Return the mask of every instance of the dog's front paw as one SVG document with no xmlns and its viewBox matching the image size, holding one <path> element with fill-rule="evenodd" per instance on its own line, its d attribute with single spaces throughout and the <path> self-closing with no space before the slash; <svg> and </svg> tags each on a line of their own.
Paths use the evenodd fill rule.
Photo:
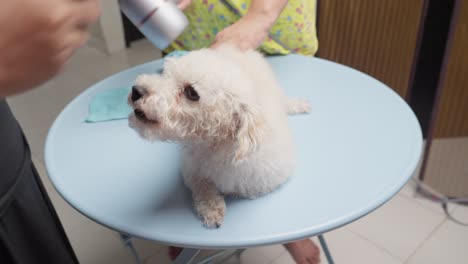
<svg viewBox="0 0 468 264">
<path fill-rule="evenodd" d="M 214 200 L 199 202 L 197 205 L 197 211 L 205 226 L 209 228 L 219 228 L 223 222 L 226 208 L 225 202 L 223 196 L 217 196 Z"/>
</svg>

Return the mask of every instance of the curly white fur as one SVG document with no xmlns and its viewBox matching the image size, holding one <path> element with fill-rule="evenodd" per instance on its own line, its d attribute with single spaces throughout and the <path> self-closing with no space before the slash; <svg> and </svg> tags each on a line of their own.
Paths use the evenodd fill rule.
<svg viewBox="0 0 468 264">
<path fill-rule="evenodd" d="M 151 140 L 179 141 L 185 146 L 182 171 L 185 184 L 192 190 L 196 210 L 207 227 L 221 226 L 226 206 L 222 195 L 231 194 L 242 197 L 253 198 L 269 193 L 284 183 L 293 172 L 295 165 L 294 146 L 287 120 L 287 114 L 304 113 L 310 111 L 308 103 L 302 100 L 287 98 L 283 93 L 270 67 L 262 55 L 254 51 L 242 52 L 230 47 L 225 46 L 215 49 L 205 49 L 192 52 L 182 58 L 171 58 L 165 63 L 163 75 L 142 75 L 137 78 L 136 85 L 145 89 L 145 96 L 133 102 L 130 95 L 129 102 L 136 109 L 143 112 L 148 121 L 142 120 L 133 114 L 129 118 L 131 127 L 137 130 L 142 137 Z M 184 88 L 190 84 L 201 97 L 198 101 L 189 100 L 184 93 Z"/>
</svg>

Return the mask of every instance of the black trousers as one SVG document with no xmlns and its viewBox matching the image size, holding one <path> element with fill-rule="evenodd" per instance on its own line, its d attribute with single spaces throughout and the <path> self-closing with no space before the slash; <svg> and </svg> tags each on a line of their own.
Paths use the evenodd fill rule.
<svg viewBox="0 0 468 264">
<path fill-rule="evenodd" d="M 0 99 L 0 138 L 0 164 L 0 185 L 1 189 L 0 196 L 0 263 L 5 264 L 13 263 L 18 264 L 58 264 L 79 263 L 68 240 L 66 235 L 38 174 L 32 163 L 29 148 L 23 136 L 17 137 L 10 133 L 20 133 L 19 126 L 15 126 L 11 121 L 13 117 L 5 102 Z M 22 138 L 21 142 L 2 142 L 2 138 Z M 20 164 L 14 171 L 7 168 Z M 21 155 L 13 155 L 18 153 L 17 148 L 21 149 Z M 15 147 L 15 153 L 11 154 L 13 147 Z M 10 125 L 5 130 L 5 124 Z"/>
</svg>

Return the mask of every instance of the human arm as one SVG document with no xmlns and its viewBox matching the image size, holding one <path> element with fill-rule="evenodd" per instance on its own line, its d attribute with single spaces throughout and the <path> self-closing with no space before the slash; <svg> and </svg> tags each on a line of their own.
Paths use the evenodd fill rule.
<svg viewBox="0 0 468 264">
<path fill-rule="evenodd" d="M 258 48 L 268 35 L 269 30 L 273 26 L 288 2 L 288 0 L 252 0 L 250 7 L 246 15 L 232 25 L 219 32 L 216 37 L 212 47 L 216 47 L 223 44 L 229 43 L 234 45 L 243 50 L 254 49 Z"/>
</svg>

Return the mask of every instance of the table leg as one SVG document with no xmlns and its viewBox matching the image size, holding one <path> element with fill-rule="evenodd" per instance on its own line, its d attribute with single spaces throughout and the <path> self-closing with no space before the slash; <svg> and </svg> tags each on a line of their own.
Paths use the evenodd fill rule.
<svg viewBox="0 0 468 264">
<path fill-rule="evenodd" d="M 227 255 L 219 261 L 219 263 L 223 263 L 227 261 L 229 259 L 235 256 L 238 263 L 240 263 L 240 259 L 242 254 L 246 249 L 236 249 L 231 253 Z"/>
<path fill-rule="evenodd" d="M 240 258 L 242 254 L 246 249 L 245 248 L 243 249 L 237 249 L 235 253 L 236 257 L 236 258 L 240 259 Z"/>
<path fill-rule="evenodd" d="M 241 254 L 247 249 L 237 249 L 233 250 L 221 250 L 215 253 L 196 263 L 197 264 L 207 264 L 211 263 L 216 259 L 218 263 L 223 263 L 229 259 L 235 256 L 239 261 L 241 256 Z M 224 256 L 221 258 L 219 257 Z"/>
<path fill-rule="evenodd" d="M 318 238 L 322 248 L 324 252 L 326 257 L 329 264 L 334 264 L 334 262 L 328 247 L 324 238 L 323 235 L 318 235 Z"/>
<path fill-rule="evenodd" d="M 174 264 L 189 264 L 193 261 L 200 251 L 200 249 L 196 249 L 184 248 L 183 250 L 175 260 L 173 263 Z"/>
<path fill-rule="evenodd" d="M 130 251 L 134 258 L 136 264 L 142 264 L 142 262 L 138 253 L 136 250 L 136 249 L 133 244 L 132 237 L 129 235 L 121 233 L 119 233 L 120 236 L 125 247 Z"/>
</svg>

